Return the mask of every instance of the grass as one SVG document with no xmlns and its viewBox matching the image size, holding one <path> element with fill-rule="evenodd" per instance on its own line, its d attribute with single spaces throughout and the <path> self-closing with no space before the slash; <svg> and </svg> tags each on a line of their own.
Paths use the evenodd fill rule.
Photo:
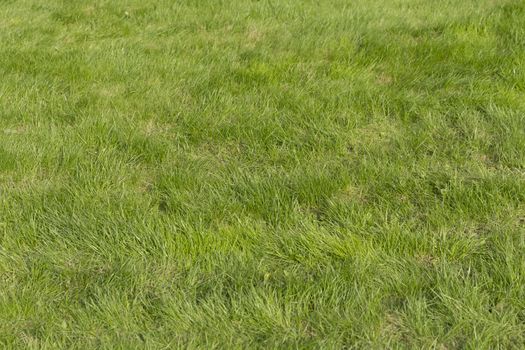
<svg viewBox="0 0 525 350">
<path fill-rule="evenodd" d="M 3 348 L 63 349 L 202 348 L 366 348 L 487 349 L 525 347 L 525 2 L 509 0 L 354 0 L 167 1 L 119 0 L 60 1 L 2 0 L 0 8 L 0 342 Z"/>
</svg>

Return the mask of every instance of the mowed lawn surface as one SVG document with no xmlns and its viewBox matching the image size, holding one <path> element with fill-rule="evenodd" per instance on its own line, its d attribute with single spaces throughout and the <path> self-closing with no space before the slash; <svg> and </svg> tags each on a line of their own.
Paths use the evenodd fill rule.
<svg viewBox="0 0 525 350">
<path fill-rule="evenodd" d="M 0 1 L 0 344 L 2 348 L 64 349 L 201 348 L 393 348 L 474 349 L 525 348 L 525 2 L 508 0 L 354 0 L 169 1 L 165 0 L 71 1 Z"/>
</svg>

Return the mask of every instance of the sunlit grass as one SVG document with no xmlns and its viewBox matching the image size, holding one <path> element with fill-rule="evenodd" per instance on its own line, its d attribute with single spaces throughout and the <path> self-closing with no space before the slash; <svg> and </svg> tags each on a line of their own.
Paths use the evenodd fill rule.
<svg viewBox="0 0 525 350">
<path fill-rule="evenodd" d="M 523 348 L 525 344 L 525 2 L 508 0 L 425 1 L 421 0 L 239 1 L 56 1 L 0 1 L 0 344 L 7 348 L 427 348 Z"/>
</svg>

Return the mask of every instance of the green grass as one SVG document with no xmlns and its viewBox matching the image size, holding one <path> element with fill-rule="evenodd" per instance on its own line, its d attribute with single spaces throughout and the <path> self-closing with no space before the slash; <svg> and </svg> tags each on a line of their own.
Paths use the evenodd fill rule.
<svg viewBox="0 0 525 350">
<path fill-rule="evenodd" d="M 520 349 L 525 347 L 525 2 L 509 0 L 322 0 L 183 1 L 106 0 L 72 1 L 0 0 L 0 345 L 4 348 L 62 349 L 203 348 L 309 348 Z"/>
</svg>

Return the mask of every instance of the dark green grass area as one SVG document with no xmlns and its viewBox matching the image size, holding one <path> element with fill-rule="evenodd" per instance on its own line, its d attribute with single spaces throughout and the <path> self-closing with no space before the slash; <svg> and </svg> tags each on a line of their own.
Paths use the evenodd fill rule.
<svg viewBox="0 0 525 350">
<path fill-rule="evenodd" d="M 202 348 L 309 348 L 520 349 L 525 347 L 525 2 L 508 0 L 359 0 L 159 1 L 119 0 L 62 1 L 0 0 L 0 345 L 4 348 L 63 349 Z"/>
</svg>

